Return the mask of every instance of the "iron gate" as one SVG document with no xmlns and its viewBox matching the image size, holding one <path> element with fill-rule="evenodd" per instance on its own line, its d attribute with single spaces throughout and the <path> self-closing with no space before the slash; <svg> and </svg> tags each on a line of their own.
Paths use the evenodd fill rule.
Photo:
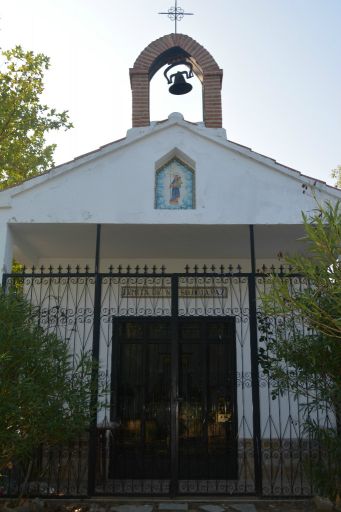
<svg viewBox="0 0 341 512">
<path fill-rule="evenodd" d="M 271 400 L 271 382 L 259 371 L 257 357 L 257 310 L 260 304 L 260 291 L 267 290 L 268 280 L 266 269 L 259 273 L 243 273 L 240 268 L 186 268 L 182 274 L 168 274 L 164 268 L 109 269 L 108 273 L 93 273 L 70 268 L 42 269 L 4 275 L 3 286 L 19 288 L 31 303 L 39 309 L 41 325 L 67 341 L 74 352 L 91 351 L 107 384 L 105 402 L 89 432 L 74 445 L 41 451 L 36 462 L 38 479 L 30 483 L 32 492 L 38 494 L 78 495 L 259 494 L 267 496 L 310 496 L 309 468 L 312 460 L 318 456 L 318 446 L 304 433 L 301 403 L 290 394 Z M 7 493 L 14 494 L 20 489 L 21 472 L 16 468 L 3 476 Z M 287 277 L 294 286 L 304 286 L 303 278 L 291 274 Z M 333 424 L 327 412 L 317 420 L 326 425 Z"/>
<path fill-rule="evenodd" d="M 112 357 L 112 402 L 113 408 L 111 420 L 116 426 L 112 440 L 113 448 L 110 458 L 110 475 L 115 479 L 157 480 L 162 479 L 171 483 L 176 493 L 179 479 L 181 485 L 191 479 L 237 479 L 236 428 L 237 424 L 235 386 L 235 350 L 234 321 L 233 317 L 220 319 L 214 317 L 182 318 L 153 318 L 143 317 L 138 319 L 124 318 L 115 318 Z M 176 339 L 172 338 L 173 322 L 177 333 Z"/>
</svg>

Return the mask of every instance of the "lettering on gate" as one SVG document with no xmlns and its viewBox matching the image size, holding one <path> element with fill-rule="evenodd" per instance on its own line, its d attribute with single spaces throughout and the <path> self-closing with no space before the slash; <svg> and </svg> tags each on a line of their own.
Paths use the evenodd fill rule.
<svg viewBox="0 0 341 512">
<path fill-rule="evenodd" d="M 125 286 L 121 288 L 121 298 L 171 298 L 171 287 L 139 286 Z M 209 299 L 214 298 L 226 298 L 228 295 L 227 287 L 208 286 L 206 287 L 183 287 L 179 286 L 179 298 L 186 298 L 190 299 L 201 298 L 205 298 Z"/>
</svg>

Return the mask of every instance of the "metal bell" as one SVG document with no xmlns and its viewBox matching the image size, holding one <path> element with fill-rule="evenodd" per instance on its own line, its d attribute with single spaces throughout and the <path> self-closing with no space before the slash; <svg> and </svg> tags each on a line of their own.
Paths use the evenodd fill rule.
<svg viewBox="0 0 341 512">
<path fill-rule="evenodd" d="M 181 72 L 179 71 L 175 74 L 171 76 L 175 76 L 173 85 L 170 86 L 169 91 L 172 94 L 177 95 L 181 95 L 186 94 L 192 90 L 192 85 L 186 82 L 186 81 L 184 77 L 184 73 L 186 73 L 187 79 L 188 77 L 186 72 Z"/>
</svg>

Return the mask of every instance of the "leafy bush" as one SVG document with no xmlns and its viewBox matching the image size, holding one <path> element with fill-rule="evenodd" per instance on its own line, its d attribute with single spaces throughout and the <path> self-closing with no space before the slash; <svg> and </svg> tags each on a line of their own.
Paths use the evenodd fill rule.
<svg viewBox="0 0 341 512">
<path fill-rule="evenodd" d="M 89 427 L 90 421 L 96 411 L 90 408 L 92 391 L 96 380 L 92 378 L 96 370 L 89 353 L 71 354 L 67 342 L 59 339 L 55 334 L 44 331 L 38 321 L 38 312 L 16 292 L 0 293 L 0 468 L 10 467 L 14 464 L 29 464 L 36 449 L 42 445 L 52 446 L 72 441 Z"/>
<path fill-rule="evenodd" d="M 341 370 L 341 215 L 340 203 L 319 205 L 311 216 L 303 215 L 305 231 L 306 253 L 286 258 L 287 262 L 301 277 L 299 285 L 293 286 L 294 276 L 271 276 L 269 292 L 263 297 L 263 310 L 259 317 L 261 347 L 259 353 L 259 360 L 264 372 L 269 376 L 274 384 L 273 391 L 273 398 L 290 390 L 296 397 L 305 396 L 304 406 L 306 432 L 309 437 L 317 440 L 321 446 L 320 456 L 313 468 L 312 477 L 317 492 L 334 500 L 341 495 Z M 336 419 L 335 429 L 330 425 L 320 426 L 313 418 L 321 411 L 327 411 Z"/>
</svg>

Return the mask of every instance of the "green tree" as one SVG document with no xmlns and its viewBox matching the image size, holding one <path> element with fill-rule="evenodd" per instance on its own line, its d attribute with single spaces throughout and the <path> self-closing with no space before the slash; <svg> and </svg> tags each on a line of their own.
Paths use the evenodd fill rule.
<svg viewBox="0 0 341 512">
<path fill-rule="evenodd" d="M 296 272 L 302 276 L 300 282 L 289 276 L 271 276 L 269 292 L 263 297 L 263 312 L 260 316 L 261 335 L 260 362 L 264 371 L 274 383 L 273 397 L 285 394 L 288 389 L 298 398 L 305 395 L 308 399 L 305 406 L 305 427 L 307 432 L 321 443 L 323 455 L 313 469 L 314 482 L 318 492 L 334 500 L 341 495 L 341 440 L 340 435 L 341 417 L 341 308 L 341 213 L 340 202 L 334 204 L 317 205 L 316 211 L 311 216 L 303 215 L 305 231 L 306 255 L 298 255 L 287 258 L 287 262 Z M 322 428 L 316 420 L 316 413 L 321 410 L 325 413 L 326 407 L 336 419 L 337 429 L 330 425 Z"/>
<path fill-rule="evenodd" d="M 336 180 L 335 182 L 335 186 L 339 188 L 341 188 L 341 165 L 340 165 L 336 167 L 338 168 L 333 169 L 331 173 L 331 176 Z"/>
<path fill-rule="evenodd" d="M 43 54 L 35 54 L 31 51 L 24 51 L 19 45 L 14 48 L 0 53 L 0 189 L 12 185 L 39 174 L 53 166 L 53 154 L 56 144 L 47 144 L 45 137 L 48 132 L 62 128 L 66 130 L 72 127 L 67 111 L 59 112 L 41 103 L 40 97 L 44 90 L 44 72 L 49 69 L 49 58 Z"/>
<path fill-rule="evenodd" d="M 51 447 L 73 441 L 88 429 L 91 418 L 97 412 L 90 407 L 93 384 L 93 372 L 95 368 L 89 353 L 71 354 L 67 342 L 59 339 L 55 334 L 45 332 L 38 324 L 38 312 L 26 301 L 14 292 L 0 294 L 0 470 L 10 466 L 27 467 L 26 483 L 30 473 L 35 452 L 42 445 Z"/>
</svg>

